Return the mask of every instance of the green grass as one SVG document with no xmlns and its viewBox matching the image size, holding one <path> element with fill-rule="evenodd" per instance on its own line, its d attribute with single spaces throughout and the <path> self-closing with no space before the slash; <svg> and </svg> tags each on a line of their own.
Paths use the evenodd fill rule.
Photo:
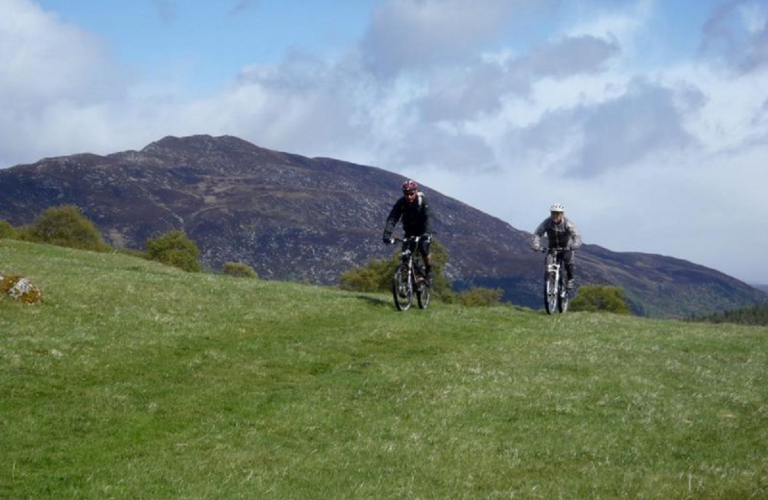
<svg viewBox="0 0 768 500">
<path fill-rule="evenodd" d="M 435 304 L 428 310 L 397 313 L 387 295 L 359 294 L 312 286 L 189 273 L 125 255 L 94 253 L 0 239 L 0 272 L 23 274 L 44 289 L 45 303 L 30 307 L 0 298 L 0 499 L 628 499 L 768 499 L 768 328 L 688 323 L 584 313 L 553 316 L 514 307 L 472 308 Z"/>
</svg>

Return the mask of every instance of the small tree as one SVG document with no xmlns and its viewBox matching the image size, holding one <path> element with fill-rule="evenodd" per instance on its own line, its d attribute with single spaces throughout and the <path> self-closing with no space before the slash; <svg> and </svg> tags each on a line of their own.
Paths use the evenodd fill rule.
<svg viewBox="0 0 768 500">
<path fill-rule="evenodd" d="M 74 205 L 63 205 L 46 209 L 36 220 L 33 224 L 22 229 L 19 235 L 21 239 L 72 248 L 97 251 L 107 251 L 111 248 L 104 242 L 102 236 L 91 221 L 83 215 L 78 207 Z"/>
<path fill-rule="evenodd" d="M 185 234 L 180 230 L 173 230 L 166 234 L 157 238 L 147 240 L 147 258 L 151 260 L 156 261 L 182 269 L 189 272 L 200 272 L 199 258 L 200 252 L 196 244 L 187 238 Z"/>
<path fill-rule="evenodd" d="M 343 273 L 340 279 L 340 287 L 346 290 L 364 292 L 382 292 L 390 289 L 392 285 L 392 275 L 397 264 L 397 257 L 394 256 L 389 259 L 371 259 L 365 266 L 352 269 Z"/>
<path fill-rule="evenodd" d="M 15 228 L 11 224 L 4 220 L 0 220 L 0 239 L 11 239 L 16 238 L 17 232 Z"/>
<path fill-rule="evenodd" d="M 346 290 L 365 292 L 386 292 L 391 290 L 394 272 L 399 262 L 400 249 L 398 248 L 389 259 L 371 259 L 365 266 L 352 269 L 343 273 L 340 279 L 340 287 Z M 431 285 L 431 292 L 433 297 L 438 297 L 445 301 L 451 301 L 453 297 L 450 283 L 443 275 L 442 271 L 448 261 L 448 253 L 444 246 L 433 238 L 430 250 L 433 275 L 433 281 Z"/>
<path fill-rule="evenodd" d="M 449 260 L 450 256 L 445 246 L 438 240 L 433 237 L 430 250 L 431 261 L 434 277 L 431 287 L 432 295 L 438 297 L 445 302 L 452 302 L 454 299 L 451 283 L 444 275 L 443 272 Z"/>
<path fill-rule="evenodd" d="M 601 312 L 606 312 L 627 315 L 631 314 L 630 307 L 623 295 L 621 287 L 594 285 L 586 285 L 579 288 L 578 295 L 570 302 L 570 311 Z"/>
<path fill-rule="evenodd" d="M 256 272 L 253 268 L 246 264 L 241 262 L 225 262 L 222 270 L 223 274 L 235 277 L 254 278 L 259 278 Z"/>
</svg>

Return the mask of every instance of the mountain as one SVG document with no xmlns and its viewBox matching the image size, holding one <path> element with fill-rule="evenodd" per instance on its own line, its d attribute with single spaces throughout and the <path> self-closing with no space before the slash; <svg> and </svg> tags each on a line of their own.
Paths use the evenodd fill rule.
<svg viewBox="0 0 768 500">
<path fill-rule="evenodd" d="M 202 135 L 180 138 L 168 136 L 137 151 L 127 151 L 101 156 L 87 153 L 46 159 L 0 171 L 0 217 L 17 227 L 32 222 L 45 208 L 63 204 L 77 204 L 113 246 L 141 249 L 148 239 L 180 228 L 200 247 L 203 266 L 218 270 L 226 260 L 249 263 L 263 278 L 335 285 L 343 271 L 392 254 L 392 249 L 380 243 L 384 221 L 399 192 L 403 177 L 381 169 L 327 158 L 311 158 L 262 148 L 235 137 Z M 670 257 L 638 253 L 616 253 L 595 245 L 585 245 L 577 255 L 579 283 L 613 284 L 623 287 L 634 311 L 649 316 L 686 316 L 748 306 L 768 300 L 767 294 L 715 270 Z M 489 286 L 504 288 L 505 299 L 522 306 L 540 307 L 542 256 L 529 251 L 530 234 L 465 204 L 423 186 L 434 213 L 434 230 L 451 255 L 446 274 L 458 287 Z"/>
</svg>

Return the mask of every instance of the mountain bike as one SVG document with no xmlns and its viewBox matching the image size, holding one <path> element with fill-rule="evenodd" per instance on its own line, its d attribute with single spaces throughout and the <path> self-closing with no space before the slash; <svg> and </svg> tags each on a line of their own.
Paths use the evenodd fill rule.
<svg viewBox="0 0 768 500">
<path fill-rule="evenodd" d="M 571 295 L 570 291 L 566 287 L 567 274 L 564 269 L 563 254 L 567 249 L 563 248 L 544 248 L 540 251 L 547 254 L 545 262 L 544 299 L 546 312 L 551 315 L 557 312 L 564 313 L 567 311 Z"/>
<path fill-rule="evenodd" d="M 400 311 L 408 310 L 412 306 L 414 292 L 420 309 L 426 309 L 430 301 L 431 293 L 425 267 L 417 250 L 421 236 L 414 236 L 404 239 L 394 238 L 393 242 L 399 242 L 403 243 L 400 257 L 401 261 L 394 274 L 392 291 L 396 308 Z"/>
</svg>

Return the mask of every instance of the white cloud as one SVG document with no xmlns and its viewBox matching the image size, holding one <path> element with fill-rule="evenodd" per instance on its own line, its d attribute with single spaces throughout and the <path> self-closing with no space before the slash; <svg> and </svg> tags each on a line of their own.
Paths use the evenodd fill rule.
<svg viewBox="0 0 768 500">
<path fill-rule="evenodd" d="M 546 10 L 551 8 L 551 0 L 532 2 L 520 0 L 476 0 L 472 2 L 461 0 L 387 0 L 376 10 L 361 45 L 368 67 L 377 74 L 392 75 L 404 70 L 418 70 L 427 65 L 460 63 L 468 58 L 472 59 L 478 47 L 493 42 L 519 16 L 534 10 Z"/>
<path fill-rule="evenodd" d="M 74 26 L 63 23 L 53 14 L 46 12 L 28 0 L 1 0 L 0 7 L 3 13 L 0 20 L 0 102 L 3 112 L 0 116 L 0 131 L 3 138 L 0 147 L 0 163 L 5 164 L 28 157 L 30 151 L 39 153 L 60 152 L 72 136 L 79 133 L 89 135 L 83 140 L 73 142 L 84 147 L 98 135 L 98 129 L 76 127 L 100 124 L 91 122 L 95 107 L 109 99 L 119 99 L 126 88 L 122 84 L 128 73 L 113 61 L 103 40 Z"/>
<path fill-rule="evenodd" d="M 610 9 L 594 12 L 594 7 L 590 7 L 593 13 L 582 12 L 580 21 L 564 31 L 571 37 L 585 36 L 592 36 L 609 40 L 615 40 L 626 50 L 633 48 L 639 34 L 644 32 L 650 19 L 653 16 L 657 1 L 653 0 L 640 0 L 634 3 L 622 1 L 623 9 Z"/>
<path fill-rule="evenodd" d="M 640 81 L 633 81 L 621 97 L 595 106 L 581 108 L 569 114 L 568 118 L 582 123 L 583 139 L 580 149 L 570 163 L 564 165 L 564 174 L 590 177 L 613 170 L 628 168 L 649 155 L 658 155 L 670 150 L 684 149 L 695 141 L 682 127 L 682 111 L 675 104 L 675 96 L 672 90 Z M 693 95 L 687 99 L 694 102 L 697 96 Z"/>
<path fill-rule="evenodd" d="M 739 71 L 748 72 L 765 68 L 768 64 L 768 10 L 764 3 L 750 0 L 733 0 L 722 4 L 714 11 L 704 27 L 704 36 L 702 42 L 702 52 L 720 58 L 723 63 L 730 66 Z"/>
<path fill-rule="evenodd" d="M 331 59 L 292 51 L 275 64 L 247 64 L 225 89 L 201 98 L 183 97 L 184 80 L 135 80 L 107 49 L 105 41 L 44 11 L 30 0 L 0 0 L 0 105 L 0 166 L 35 160 L 39 157 L 88 151 L 103 154 L 143 146 L 166 135 L 231 134 L 265 147 L 311 156 L 326 156 L 382 167 L 408 176 L 529 231 L 536 227 L 553 201 L 563 201 L 587 240 L 613 249 L 663 253 L 688 259 L 768 283 L 761 255 L 735 254 L 729 233 L 752 224 L 762 204 L 768 153 L 768 67 L 765 62 L 766 10 L 759 2 L 729 2 L 730 9 L 714 12 L 703 36 L 706 58 L 644 67 L 643 50 L 663 4 L 649 1 L 619 2 L 625 10 L 583 12 L 564 27 L 553 2 L 490 0 L 382 0 L 361 42 Z M 508 45 L 509 36 L 539 8 L 553 9 L 545 27 L 552 30 L 529 45 Z M 738 42 L 744 50 L 731 66 L 717 58 Z M 768 232 L 757 232 L 749 243 L 764 248 Z"/>
<path fill-rule="evenodd" d="M 90 102 L 96 97 L 113 96 L 115 85 L 120 78 L 102 40 L 74 26 L 62 23 L 54 15 L 44 12 L 36 5 L 26 0 L 2 0 L 3 15 L 0 19 L 0 58 L 3 62 L 0 66 L 0 102 L 4 103 L 4 108 L 14 110 L 22 106 L 38 109 L 58 100 L 66 99 L 78 102 Z"/>
</svg>

